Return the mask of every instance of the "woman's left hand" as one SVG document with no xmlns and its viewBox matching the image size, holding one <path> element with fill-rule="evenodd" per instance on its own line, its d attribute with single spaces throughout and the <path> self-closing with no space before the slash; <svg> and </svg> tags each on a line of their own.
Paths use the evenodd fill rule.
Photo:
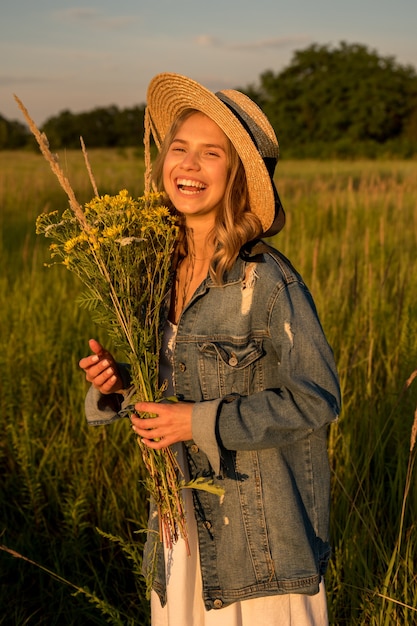
<svg viewBox="0 0 417 626">
<path fill-rule="evenodd" d="M 161 449 L 180 441 L 184 441 L 192 439 L 192 413 L 193 403 L 186 403 L 182 402 L 168 403 L 142 402 L 135 404 L 135 410 L 139 413 L 147 413 L 152 415 L 152 417 L 142 418 L 135 414 L 131 415 L 132 429 L 141 439 L 144 444 L 153 449 Z"/>
</svg>

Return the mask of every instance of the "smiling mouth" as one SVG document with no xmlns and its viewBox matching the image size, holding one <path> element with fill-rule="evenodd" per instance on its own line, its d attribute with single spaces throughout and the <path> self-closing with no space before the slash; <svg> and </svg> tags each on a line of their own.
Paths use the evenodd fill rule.
<svg viewBox="0 0 417 626">
<path fill-rule="evenodd" d="M 192 180 L 186 179 L 177 179 L 176 183 L 179 190 L 184 193 L 191 195 L 199 194 L 206 189 L 206 185 L 200 182 Z"/>
</svg>

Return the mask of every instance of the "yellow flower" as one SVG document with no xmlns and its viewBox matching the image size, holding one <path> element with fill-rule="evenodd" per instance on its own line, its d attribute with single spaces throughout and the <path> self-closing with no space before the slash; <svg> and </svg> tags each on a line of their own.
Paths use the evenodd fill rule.
<svg viewBox="0 0 417 626">
<path fill-rule="evenodd" d="M 67 253 L 71 252 L 77 245 L 87 240 L 87 238 L 84 232 L 75 237 L 68 239 L 64 244 L 64 251 Z"/>
<path fill-rule="evenodd" d="M 66 241 L 64 245 L 64 251 L 67 253 L 71 252 L 71 250 L 75 247 L 78 242 L 78 237 L 74 237 Z"/>
<path fill-rule="evenodd" d="M 103 230 L 102 237 L 104 239 L 108 238 L 109 239 L 114 239 L 122 234 L 122 226 L 120 225 L 113 225 Z"/>
</svg>

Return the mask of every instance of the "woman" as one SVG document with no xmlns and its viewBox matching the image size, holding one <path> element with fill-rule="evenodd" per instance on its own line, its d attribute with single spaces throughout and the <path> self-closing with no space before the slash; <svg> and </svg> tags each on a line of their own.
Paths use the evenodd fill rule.
<svg viewBox="0 0 417 626">
<path fill-rule="evenodd" d="M 200 626 L 213 624 L 225 626 L 321 625 L 328 623 L 323 578 L 330 552 L 328 540 L 329 504 L 329 471 L 326 445 L 327 427 L 339 414 L 340 398 L 338 380 L 332 352 L 324 336 L 310 292 L 288 260 L 258 237 L 277 233 L 284 226 L 284 213 L 272 179 L 278 156 L 278 145 L 273 129 L 260 109 L 244 94 L 231 90 L 213 94 L 192 80 L 175 74 L 160 74 L 151 81 L 148 92 L 147 120 L 160 152 L 153 169 L 154 184 L 166 193 L 173 211 L 180 216 L 181 230 L 174 263 L 175 275 L 160 364 L 161 376 L 170 382 L 169 394 L 175 393 L 181 400 L 173 404 L 137 403 L 131 421 L 135 433 L 151 448 L 175 446 L 189 478 L 210 477 L 220 482 L 226 492 L 223 499 L 204 491 L 184 491 L 192 555 L 188 557 L 182 539 L 171 549 L 158 544 L 156 573 L 152 596 L 152 625 Z M 94 424 L 110 422 L 115 418 L 114 399 L 128 385 L 124 371 L 101 345 L 91 339 L 92 355 L 79 362 L 92 386 L 86 401 L 87 418 Z M 154 419 L 140 419 L 141 411 L 155 414 Z M 150 528 L 158 528 L 151 511 Z M 152 550 L 149 538 L 144 561 Z"/>
</svg>

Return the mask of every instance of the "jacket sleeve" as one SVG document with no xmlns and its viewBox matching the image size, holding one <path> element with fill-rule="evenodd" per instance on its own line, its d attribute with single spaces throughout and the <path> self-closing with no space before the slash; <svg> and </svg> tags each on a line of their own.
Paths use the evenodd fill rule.
<svg viewBox="0 0 417 626">
<path fill-rule="evenodd" d="M 234 450 L 257 450 L 287 445 L 336 420 L 340 410 L 340 388 L 333 353 L 323 333 L 311 295 L 302 283 L 294 281 L 277 291 L 269 322 L 269 333 L 276 363 L 274 375 L 274 384 L 262 391 L 246 396 L 234 394 L 217 401 L 197 403 L 193 410 L 193 436 L 196 442 L 207 455 L 214 470 L 219 469 L 221 449 Z"/>
</svg>

